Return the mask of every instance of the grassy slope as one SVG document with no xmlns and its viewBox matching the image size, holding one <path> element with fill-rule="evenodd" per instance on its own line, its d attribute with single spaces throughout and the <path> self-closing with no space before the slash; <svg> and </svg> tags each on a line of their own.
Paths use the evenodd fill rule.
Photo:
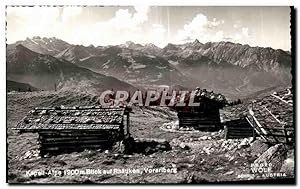
<svg viewBox="0 0 300 189">
<path fill-rule="evenodd" d="M 95 98 L 84 94 L 76 96 L 69 94 L 52 93 L 42 92 L 35 92 L 31 93 L 26 93 L 8 94 L 7 120 L 8 134 L 8 178 L 10 183 L 18 182 L 59 183 L 80 183 L 84 182 L 119 183 L 182 183 L 194 181 L 200 182 L 213 181 L 221 181 L 239 180 L 236 175 L 249 173 L 250 163 L 254 161 L 255 157 L 251 155 L 251 148 L 244 149 L 230 148 L 221 145 L 225 142 L 222 138 L 222 133 L 215 132 L 213 136 L 207 132 L 201 132 L 188 134 L 172 132 L 168 132 L 160 129 L 162 124 L 176 119 L 176 114 L 164 108 L 147 108 L 142 110 L 139 108 L 134 108 L 134 113 L 131 117 L 131 132 L 134 137 L 165 139 L 171 143 L 173 150 L 166 152 L 157 152 L 151 155 L 135 154 L 132 156 L 121 156 L 115 157 L 113 152 L 106 153 L 93 150 L 89 150 L 60 155 L 48 158 L 38 158 L 37 153 L 38 146 L 37 141 L 38 135 L 29 133 L 20 135 L 9 129 L 21 119 L 31 109 L 37 106 L 73 105 L 80 103 L 81 105 L 96 104 Z M 137 174 L 130 174 L 79 176 L 65 176 L 61 177 L 49 176 L 42 176 L 29 178 L 24 175 L 27 170 L 44 169 L 60 170 L 69 169 L 81 169 L 92 168 L 96 169 L 125 168 L 146 168 L 177 167 L 178 173 L 176 174 L 167 173 Z M 191 149 L 187 151 L 177 146 L 182 143 L 187 144 Z M 211 140 L 200 141 L 196 140 L 202 136 L 212 136 Z M 232 144 L 238 144 L 240 141 L 232 141 Z M 205 152 L 206 148 L 210 148 L 209 153 Z"/>
</svg>

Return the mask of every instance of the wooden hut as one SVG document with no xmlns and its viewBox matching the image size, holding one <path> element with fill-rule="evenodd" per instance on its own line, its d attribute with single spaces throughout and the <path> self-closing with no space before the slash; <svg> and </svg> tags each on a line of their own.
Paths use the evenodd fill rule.
<svg viewBox="0 0 300 189">
<path fill-rule="evenodd" d="M 248 112 L 248 105 L 250 104 L 238 104 L 240 105 L 229 106 L 224 108 L 220 110 L 220 119 L 222 124 L 223 124 L 225 135 L 225 139 L 245 138 L 250 137 L 255 137 L 255 132 L 253 128 L 248 122 L 246 118 L 246 116 Z"/>
<path fill-rule="evenodd" d="M 191 107 L 187 106 L 183 107 L 176 107 L 177 113 L 179 120 L 179 127 L 187 128 L 187 127 L 191 128 L 191 127 L 197 130 L 218 130 L 222 128 L 222 126 L 220 122 L 219 110 L 227 104 L 227 102 L 223 94 L 217 94 L 211 91 L 211 92 L 206 91 L 205 89 L 202 90 L 197 88 L 194 102 L 200 103 L 200 105 L 196 107 Z M 185 100 L 188 102 L 189 98 Z"/>
<path fill-rule="evenodd" d="M 255 129 L 256 133 L 266 140 L 266 142 L 271 143 L 281 143 L 294 144 L 295 140 L 295 136 L 294 129 L 295 131 L 294 118 L 293 120 L 294 114 L 293 93 L 290 87 L 289 89 L 279 91 L 263 97 L 263 98 L 252 101 L 252 105 L 250 107 L 246 118 L 250 125 Z"/>
<path fill-rule="evenodd" d="M 294 113 L 293 106 L 293 98 L 292 94 L 291 89 L 287 89 L 257 98 L 240 105 L 226 107 L 220 110 L 220 114 L 221 122 L 224 126 L 225 130 L 225 139 L 234 138 L 242 138 L 259 136 L 263 138 L 267 143 L 284 143 L 293 144 L 295 140 L 294 137 L 294 126 L 293 117 Z"/>
<path fill-rule="evenodd" d="M 43 157 L 46 154 L 58 154 L 64 152 L 80 151 L 86 149 L 110 149 L 116 142 L 121 141 L 127 136 L 129 136 L 129 109 L 125 108 L 112 108 L 90 107 L 74 107 L 70 108 L 66 107 L 57 107 L 55 108 L 36 108 L 28 113 L 28 115 L 20 122 L 19 122 L 15 128 L 21 132 L 36 132 L 39 134 L 40 152 Z"/>
</svg>

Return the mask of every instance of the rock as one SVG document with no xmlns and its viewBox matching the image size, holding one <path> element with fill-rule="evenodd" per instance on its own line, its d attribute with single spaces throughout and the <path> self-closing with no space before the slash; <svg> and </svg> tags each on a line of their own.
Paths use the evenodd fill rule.
<svg viewBox="0 0 300 189">
<path fill-rule="evenodd" d="M 235 172 L 233 171 L 229 171 L 225 173 L 223 174 L 225 175 L 231 175 Z"/>
<path fill-rule="evenodd" d="M 190 148 L 190 147 L 183 143 L 182 143 L 178 146 L 181 148 L 185 150 L 189 150 Z"/>
<path fill-rule="evenodd" d="M 254 142 L 255 140 L 255 138 L 253 137 L 249 137 L 249 139 L 248 139 L 250 143 Z"/>
<path fill-rule="evenodd" d="M 286 159 L 283 163 L 282 168 L 281 166 L 280 172 L 285 173 L 290 176 L 294 175 L 294 171 L 295 167 L 294 159 L 290 158 Z"/>
<path fill-rule="evenodd" d="M 284 161 L 282 166 L 280 172 L 285 173 L 289 176 L 293 176 L 294 174 L 295 165 L 294 158 L 295 158 L 294 156 L 294 152 L 293 150 L 290 152 L 288 152 L 288 156 L 286 160 Z"/>
<path fill-rule="evenodd" d="M 153 151 L 153 149 L 152 148 L 148 146 L 149 147 L 146 147 L 145 151 L 144 151 L 146 155 L 148 155 L 152 153 Z"/>
<path fill-rule="evenodd" d="M 48 113 L 47 110 L 42 110 L 40 113 L 40 115 L 46 115 Z"/>
<path fill-rule="evenodd" d="M 31 154 L 32 155 L 31 151 L 27 151 L 24 156 L 23 158 L 25 159 L 30 158 Z"/>
<path fill-rule="evenodd" d="M 201 136 L 203 137 L 199 137 L 199 140 L 207 140 L 209 138 L 206 136 Z"/>
<path fill-rule="evenodd" d="M 205 147 L 204 146 L 203 150 L 205 153 L 209 155 L 210 153 L 210 152 L 209 148 Z"/>
<path fill-rule="evenodd" d="M 253 162 L 256 164 L 271 164 L 272 166 L 272 172 L 276 172 L 280 171 L 287 154 L 287 150 L 283 144 L 276 144 L 276 145 L 271 147 L 258 158 Z"/>
<path fill-rule="evenodd" d="M 268 147 L 269 149 L 268 145 L 260 140 L 256 140 L 252 143 L 251 144 L 251 148 L 250 146 L 251 151 L 251 155 L 254 156 L 258 157 L 266 151 L 267 151 Z"/>
<path fill-rule="evenodd" d="M 234 160 L 234 158 L 236 157 L 232 156 L 227 160 L 230 161 Z"/>
<path fill-rule="evenodd" d="M 76 112 L 74 115 L 76 116 L 80 116 L 82 114 L 80 112 Z"/>
<path fill-rule="evenodd" d="M 173 129 L 178 130 L 179 128 L 179 121 L 178 120 L 174 122 Z"/>
<path fill-rule="evenodd" d="M 241 148 L 248 147 L 250 144 L 249 140 L 246 138 L 242 140 L 238 146 L 239 150 Z"/>
</svg>

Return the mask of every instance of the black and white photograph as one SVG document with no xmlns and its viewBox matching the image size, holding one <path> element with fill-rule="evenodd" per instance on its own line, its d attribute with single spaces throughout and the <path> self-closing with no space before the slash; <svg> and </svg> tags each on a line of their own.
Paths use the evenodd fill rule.
<svg viewBox="0 0 300 189">
<path fill-rule="evenodd" d="M 295 8 L 288 6 L 178 6 L 138 5 L 134 6 L 114 5 L 85 6 L 79 5 L 6 5 L 6 157 L 7 169 L 6 182 L 10 184 L 197 184 L 235 184 L 276 183 L 295 184 L 295 153 L 296 141 L 295 108 L 296 82 L 294 38 L 295 26 Z"/>
</svg>

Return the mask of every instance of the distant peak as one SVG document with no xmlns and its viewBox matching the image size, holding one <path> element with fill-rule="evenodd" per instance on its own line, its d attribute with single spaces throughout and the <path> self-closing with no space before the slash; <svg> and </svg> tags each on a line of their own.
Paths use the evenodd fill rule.
<svg viewBox="0 0 300 189">
<path fill-rule="evenodd" d="M 152 47 L 157 47 L 157 46 L 151 43 L 147 43 L 146 45 L 145 43 L 145 46 Z"/>
<path fill-rule="evenodd" d="M 177 50 L 178 49 L 177 46 L 171 43 L 169 43 L 163 48 L 166 49 L 173 50 Z"/>
<path fill-rule="evenodd" d="M 200 43 L 198 39 L 195 39 L 193 43 L 195 44 Z"/>
<path fill-rule="evenodd" d="M 130 41 L 126 41 L 125 43 L 126 45 L 130 45 L 135 44 L 134 42 Z"/>
</svg>

